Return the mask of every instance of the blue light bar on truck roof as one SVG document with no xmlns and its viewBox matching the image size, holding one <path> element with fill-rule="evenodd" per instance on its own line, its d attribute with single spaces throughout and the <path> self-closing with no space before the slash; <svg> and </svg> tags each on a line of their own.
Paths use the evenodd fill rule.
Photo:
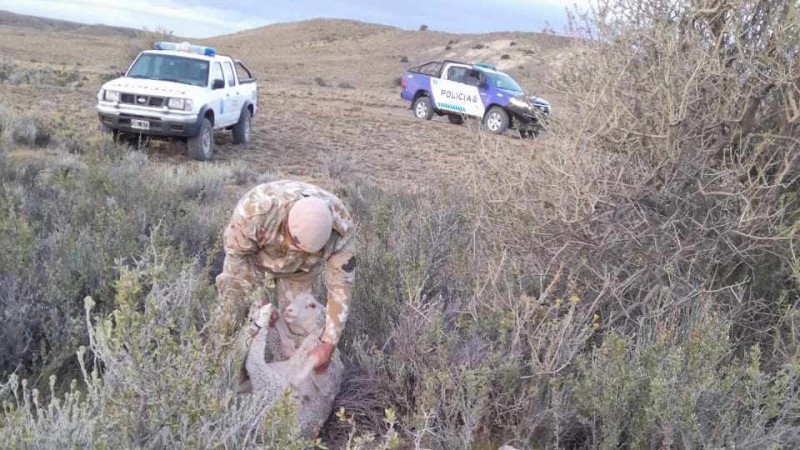
<svg viewBox="0 0 800 450">
<path fill-rule="evenodd" d="M 497 71 L 497 70 L 495 66 L 483 63 L 475 63 L 474 65 L 475 67 L 479 67 L 491 70 Z"/>
<path fill-rule="evenodd" d="M 192 45 L 188 42 L 178 43 L 160 41 L 155 43 L 154 50 L 160 50 L 181 51 L 194 53 L 211 57 L 215 56 L 216 52 L 214 48 L 204 46 Z"/>
</svg>

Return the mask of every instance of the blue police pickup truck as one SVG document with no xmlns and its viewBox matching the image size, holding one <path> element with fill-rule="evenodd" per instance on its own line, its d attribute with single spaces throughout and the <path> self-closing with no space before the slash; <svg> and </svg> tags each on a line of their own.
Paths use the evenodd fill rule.
<svg viewBox="0 0 800 450">
<path fill-rule="evenodd" d="M 508 75 L 489 65 L 483 64 L 473 64 L 446 60 L 429 62 L 409 69 L 404 73 L 401 84 L 402 88 L 401 97 L 412 104 L 411 108 L 415 116 L 420 119 L 429 120 L 435 115 L 447 115 L 451 123 L 462 124 L 465 117 L 475 117 L 481 119 L 485 128 L 494 134 L 503 134 L 508 128 L 517 129 L 522 137 L 538 135 L 544 128 L 550 112 L 550 103 L 540 97 L 527 97 L 522 88 Z"/>
</svg>

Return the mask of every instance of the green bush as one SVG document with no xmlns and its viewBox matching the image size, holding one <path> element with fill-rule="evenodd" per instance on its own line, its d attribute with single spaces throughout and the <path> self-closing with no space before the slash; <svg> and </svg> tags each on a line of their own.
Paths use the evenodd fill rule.
<svg viewBox="0 0 800 450">
<path fill-rule="evenodd" d="M 583 435 L 582 447 L 607 449 L 628 446 L 632 448 L 691 448 L 702 447 L 723 448 L 735 443 L 737 447 L 767 448 L 769 443 L 782 443 L 792 448 L 798 441 L 797 418 L 798 410 L 795 384 L 800 366 L 795 362 L 767 371 L 762 366 L 763 355 L 758 344 L 739 355 L 729 337 L 731 333 L 730 323 L 707 312 L 683 334 L 665 324 L 651 323 L 641 329 L 647 338 L 628 338 L 612 332 L 605 336 L 601 347 L 579 358 L 574 378 L 569 382 L 578 420 L 591 432 Z"/>
<path fill-rule="evenodd" d="M 32 447 L 37 448 L 94 447 L 141 448 L 195 448 L 204 447 L 302 449 L 310 444 L 297 437 L 299 430 L 292 422 L 294 406 L 288 396 L 274 405 L 268 405 L 257 395 L 237 399 L 232 385 L 238 365 L 228 343 L 203 337 L 214 325 L 208 323 L 208 312 L 214 308 L 216 296 L 200 261 L 181 256 L 169 242 L 170 237 L 155 229 L 140 259 L 130 267 L 117 266 L 113 313 L 91 316 L 97 309 L 91 296 L 84 299 L 85 325 L 88 329 L 90 354 L 84 346 L 77 350 L 81 382 L 73 380 L 64 395 L 57 393 L 55 376 L 50 378 L 47 397 L 14 374 L 2 390 L 11 394 L 10 401 L 4 402 L 2 448 Z"/>
<path fill-rule="evenodd" d="M 4 351 L 0 352 L 0 373 L 15 371 L 26 377 L 41 371 L 41 379 L 72 366 L 70 355 L 86 335 L 77 315 L 82 297 L 92 295 L 99 299 L 101 312 L 113 306 L 105 302 L 113 296 L 114 266 L 133 263 L 147 249 L 149 236 L 160 227 L 165 230 L 171 245 L 188 255 L 212 255 L 228 208 L 220 202 L 229 173 L 212 167 L 151 168 L 143 155 L 118 146 L 109 140 L 94 138 L 84 145 L 85 157 L 62 154 L 22 164 L 11 164 L 0 166 L 0 229 L 4 230 L 0 247 L 0 295 L 4 300 L 0 313 L 7 324 L 0 333 Z"/>
</svg>

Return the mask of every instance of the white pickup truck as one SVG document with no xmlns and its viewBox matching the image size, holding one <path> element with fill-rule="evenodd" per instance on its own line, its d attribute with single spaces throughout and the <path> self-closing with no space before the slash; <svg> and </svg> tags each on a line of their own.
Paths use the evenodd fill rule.
<svg viewBox="0 0 800 450">
<path fill-rule="evenodd" d="M 252 119 L 258 108 L 258 92 L 255 80 L 250 71 L 239 61 L 227 56 L 217 54 L 213 48 L 182 43 L 157 42 L 154 50 L 142 52 L 133 63 L 123 77 L 105 83 L 97 95 L 97 108 L 102 128 L 106 131 L 139 133 L 157 137 L 187 139 L 189 157 L 199 160 L 208 161 L 213 153 L 213 130 L 231 129 L 234 144 L 247 144 L 250 140 Z"/>
</svg>

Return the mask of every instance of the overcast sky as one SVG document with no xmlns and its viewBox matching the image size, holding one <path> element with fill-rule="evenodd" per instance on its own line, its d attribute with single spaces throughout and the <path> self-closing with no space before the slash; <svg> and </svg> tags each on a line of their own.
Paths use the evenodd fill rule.
<svg viewBox="0 0 800 450">
<path fill-rule="evenodd" d="M 321 0 L 41 0 L 0 0 L 0 8 L 18 13 L 61 19 L 92 24 L 102 24 L 140 28 L 164 27 L 183 37 L 207 37 L 275 23 L 323 17 L 352 19 L 414 29 L 425 23 L 433 30 L 460 32 L 519 31 L 541 31 L 548 23 L 558 34 L 563 32 L 565 21 L 565 8 L 576 3 L 585 4 L 586 0 Z"/>
</svg>

